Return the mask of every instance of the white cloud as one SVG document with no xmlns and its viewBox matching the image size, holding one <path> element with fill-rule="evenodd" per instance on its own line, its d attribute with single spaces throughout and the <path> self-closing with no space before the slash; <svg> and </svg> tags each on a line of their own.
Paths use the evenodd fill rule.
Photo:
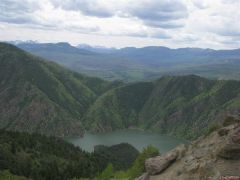
<svg viewBox="0 0 240 180">
<path fill-rule="evenodd" d="M 0 40 L 31 39 L 36 39 L 42 41 L 68 41 L 74 43 L 82 42 L 97 45 L 104 45 L 120 47 L 127 46 L 164 45 L 174 47 L 180 47 L 191 46 L 217 48 L 239 48 L 240 40 L 240 25 L 239 21 L 240 17 L 240 0 L 147 0 L 81 0 L 16 0 L 2 0 L 0 4 Z M 125 42 L 122 42 L 123 38 Z"/>
<path fill-rule="evenodd" d="M 105 17 L 109 17 L 113 16 L 115 12 L 114 11 L 113 7 L 111 7 L 111 4 L 106 1 L 94 0 L 55 0 L 51 0 L 52 4 L 56 7 L 59 7 L 65 10 L 72 11 L 78 11 L 86 15 L 90 16 Z"/>
</svg>

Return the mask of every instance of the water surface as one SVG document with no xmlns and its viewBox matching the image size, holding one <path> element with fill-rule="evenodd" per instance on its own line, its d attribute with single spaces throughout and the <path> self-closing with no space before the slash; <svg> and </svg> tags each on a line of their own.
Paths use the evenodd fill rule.
<svg viewBox="0 0 240 180">
<path fill-rule="evenodd" d="M 91 152 L 93 151 L 95 145 L 105 145 L 110 146 L 112 145 L 121 143 L 126 142 L 132 145 L 141 152 L 144 147 L 145 147 L 149 145 L 153 145 L 159 149 L 161 153 L 164 153 L 170 150 L 178 145 L 186 142 L 185 140 L 172 137 L 165 135 L 137 130 L 121 130 L 117 131 L 104 133 L 93 134 L 89 133 L 85 133 L 84 137 L 80 138 L 81 137 L 76 137 L 66 138 L 67 141 L 72 143 L 77 146 L 78 146 L 84 150 Z"/>
</svg>

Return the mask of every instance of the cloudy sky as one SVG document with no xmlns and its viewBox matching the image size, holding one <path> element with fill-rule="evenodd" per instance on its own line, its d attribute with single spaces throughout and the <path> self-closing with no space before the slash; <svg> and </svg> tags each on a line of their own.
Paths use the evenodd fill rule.
<svg viewBox="0 0 240 180">
<path fill-rule="evenodd" d="M 36 40 L 40 42 L 53 42 L 66 41 L 74 45 L 86 43 L 92 45 L 100 45 L 110 47 L 119 47 L 134 46 L 139 47 L 153 45 L 157 45 L 166 46 L 174 48 L 181 47 L 196 47 L 220 49 L 225 49 L 240 48 L 240 0 L 0 0 L 0 41 L 13 40 Z"/>
</svg>

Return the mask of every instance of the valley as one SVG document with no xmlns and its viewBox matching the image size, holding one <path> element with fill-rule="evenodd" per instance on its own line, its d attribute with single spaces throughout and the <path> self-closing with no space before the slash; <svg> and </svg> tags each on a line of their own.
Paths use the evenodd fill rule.
<svg viewBox="0 0 240 180">
<path fill-rule="evenodd" d="M 7 43 L 0 43 L 0 167 L 0 178 L 4 179 L 8 178 L 21 179 L 31 178 L 38 179 L 51 179 L 88 178 L 98 180 L 103 180 L 115 178 L 120 180 L 125 179 L 134 179 L 142 175 L 147 168 L 144 164 L 150 158 L 161 154 L 160 160 L 169 154 L 170 150 L 183 143 L 190 148 L 189 153 L 185 158 L 189 158 L 192 152 L 190 140 L 202 138 L 219 129 L 226 118 L 230 116 L 239 117 L 240 95 L 240 82 L 236 80 L 219 80 L 209 79 L 195 75 L 165 76 L 155 80 L 137 82 L 109 81 L 96 77 L 92 77 L 72 71 L 55 63 L 29 53 Z M 238 123 L 238 121 L 229 119 L 231 123 Z M 238 156 L 238 143 L 235 150 Z M 190 172 L 186 171 L 183 177 Z M 225 170 L 220 172 L 224 174 Z M 151 173 L 147 172 L 149 177 Z"/>
<path fill-rule="evenodd" d="M 240 0 L 85 0 L 0 0 L 0 180 L 240 180 L 240 10 Z"/>
<path fill-rule="evenodd" d="M 217 123 L 230 114 L 235 115 L 239 115 L 240 93 L 240 82 L 233 80 L 211 80 L 194 75 L 178 76 L 165 76 L 159 79 L 152 81 L 127 83 L 119 81 L 108 81 L 97 78 L 87 76 L 71 71 L 56 64 L 35 56 L 23 51 L 12 45 L 0 43 L 0 68 L 1 95 L 0 104 L 1 108 L 0 113 L 1 117 L 0 122 L 1 129 L 17 131 L 23 131 L 63 137 L 70 136 L 82 136 L 85 130 L 92 132 L 105 132 L 135 127 L 160 133 L 167 134 L 188 139 L 194 139 L 206 132 L 211 124 Z"/>
</svg>

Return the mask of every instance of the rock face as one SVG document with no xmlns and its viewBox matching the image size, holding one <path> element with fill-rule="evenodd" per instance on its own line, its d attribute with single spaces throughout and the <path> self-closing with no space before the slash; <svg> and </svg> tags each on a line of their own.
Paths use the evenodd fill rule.
<svg viewBox="0 0 240 180">
<path fill-rule="evenodd" d="M 183 145 L 176 148 L 171 151 L 163 156 L 159 156 L 149 159 L 145 162 L 147 174 L 149 175 L 147 180 L 199 180 L 206 179 L 217 180 L 228 176 L 232 176 L 239 179 L 240 173 L 240 121 L 235 121 L 234 123 L 213 132 L 209 135 L 205 137 L 200 137 L 199 139 L 184 147 Z"/>
<path fill-rule="evenodd" d="M 227 143 L 223 144 L 219 150 L 217 154 L 219 156 L 225 159 L 236 160 L 240 160 L 240 125 L 235 126 L 237 127 L 232 126 L 233 131 L 229 138 L 227 139 Z"/>
</svg>

